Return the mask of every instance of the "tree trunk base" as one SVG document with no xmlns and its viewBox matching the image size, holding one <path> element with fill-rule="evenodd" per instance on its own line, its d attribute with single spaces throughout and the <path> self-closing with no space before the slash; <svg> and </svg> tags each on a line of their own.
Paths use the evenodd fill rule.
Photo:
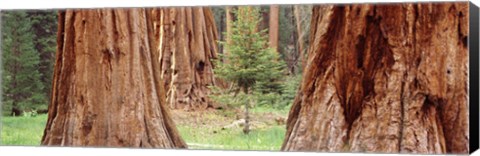
<svg viewBox="0 0 480 156">
<path fill-rule="evenodd" d="M 468 50 L 464 39 L 468 37 L 468 2 L 394 4 L 382 5 L 366 4 L 337 6 L 327 5 L 314 7 L 312 16 L 310 46 L 308 53 L 308 59 L 300 89 L 289 114 L 286 135 L 282 150 L 288 151 L 365 152 L 444 154 L 448 153 L 465 154 L 469 152 L 468 113 L 467 93 L 468 89 Z"/>
</svg>

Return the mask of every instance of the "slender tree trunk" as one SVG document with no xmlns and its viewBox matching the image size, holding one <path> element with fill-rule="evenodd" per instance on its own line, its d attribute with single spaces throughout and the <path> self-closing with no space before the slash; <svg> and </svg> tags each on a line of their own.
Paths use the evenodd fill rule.
<svg viewBox="0 0 480 156">
<path fill-rule="evenodd" d="M 14 116 L 18 116 L 22 115 L 22 111 L 19 109 L 18 108 L 17 103 L 15 102 L 13 102 L 11 110 L 11 115 Z"/>
<path fill-rule="evenodd" d="M 299 56 L 299 59 L 301 63 L 301 68 L 303 69 L 305 66 L 306 62 L 304 56 L 304 42 L 303 38 L 304 34 L 302 28 L 302 23 L 301 10 L 299 5 L 294 5 L 294 15 L 296 23 L 296 27 L 298 36 L 297 44 Z"/>
<path fill-rule="evenodd" d="M 245 123 L 244 128 L 243 130 L 244 134 L 248 134 L 250 132 L 250 128 L 249 119 L 250 119 L 249 114 L 249 106 L 251 103 L 251 99 L 249 98 L 245 104 L 244 107 L 245 105 Z M 244 91 L 245 95 L 249 95 L 248 88 L 243 88 L 243 93 Z"/>
<path fill-rule="evenodd" d="M 286 137 L 282 149 L 286 151 L 322 151 L 337 152 L 342 151 L 359 152 L 418 153 L 469 153 L 468 110 L 467 96 L 468 86 L 468 52 L 467 48 L 468 28 L 468 2 L 455 2 L 453 3 L 430 3 L 375 5 L 366 4 L 339 6 L 318 6 L 313 9 L 308 63 L 306 67 L 300 89 L 289 114 Z"/>
<path fill-rule="evenodd" d="M 278 51 L 278 40 L 279 22 L 279 6 L 277 5 L 271 5 L 270 8 L 269 28 L 269 39 L 270 47 Z"/>
<path fill-rule="evenodd" d="M 298 50 L 299 48 L 297 43 L 299 38 L 299 35 L 295 28 L 294 30 L 291 31 L 291 35 L 289 36 L 289 40 L 285 47 L 286 47 L 284 51 L 286 57 L 285 58 L 289 71 L 289 75 L 293 75 L 297 74 L 301 65 L 300 60 L 299 62 L 300 53 Z M 290 6 L 287 7 L 289 8 L 284 10 L 285 14 L 285 18 L 287 18 L 291 21 L 286 23 L 290 26 L 295 27 L 296 27 L 296 20 L 294 14 L 294 5 Z"/>
<path fill-rule="evenodd" d="M 227 35 L 225 36 L 227 44 L 228 45 L 230 45 L 232 42 L 231 36 L 230 35 L 232 32 L 233 17 L 233 12 L 232 14 L 233 8 L 234 7 L 228 7 L 227 5 L 226 10 L 226 29 Z M 224 51 L 223 53 L 225 56 L 228 55 L 228 50 L 227 46 L 224 47 Z M 228 63 L 228 60 L 223 60 L 224 63 Z"/>
<path fill-rule="evenodd" d="M 155 30 L 155 46 L 160 52 L 160 56 L 156 58 L 160 60 L 161 78 L 165 79 L 165 88 L 167 88 L 167 101 L 172 109 L 203 110 L 210 106 L 213 107 L 213 102 L 208 98 L 209 90 L 208 86 L 215 86 L 215 81 L 213 73 L 213 65 L 211 60 L 217 58 L 217 30 L 212 12 L 208 8 L 196 7 L 184 7 L 180 8 L 172 8 L 156 9 L 152 10 Z"/>
<path fill-rule="evenodd" d="M 226 25 L 225 22 L 225 15 L 227 14 L 224 14 L 220 15 L 220 24 L 218 30 L 219 28 L 219 39 L 220 41 L 224 41 L 225 39 L 224 33 Z M 223 54 L 224 50 L 224 49 L 223 45 L 219 45 L 219 49 L 218 52 Z"/>
<path fill-rule="evenodd" d="M 172 120 L 165 102 L 165 95 L 162 81 L 158 75 L 158 59 L 153 57 L 158 55 L 150 42 L 154 31 L 148 25 L 148 15 L 145 9 L 93 9 L 91 10 L 69 10 L 59 13 L 57 40 L 57 52 L 54 73 L 51 101 L 49 106 L 48 119 L 41 145 L 113 147 L 185 148 L 187 146 L 180 137 Z"/>
<path fill-rule="evenodd" d="M 268 33 L 269 25 L 269 18 L 270 14 L 269 10 L 270 6 L 260 6 L 260 10 L 261 16 L 262 18 L 260 23 L 259 21 L 259 29 L 261 30 L 265 30 L 266 28 Z"/>
</svg>

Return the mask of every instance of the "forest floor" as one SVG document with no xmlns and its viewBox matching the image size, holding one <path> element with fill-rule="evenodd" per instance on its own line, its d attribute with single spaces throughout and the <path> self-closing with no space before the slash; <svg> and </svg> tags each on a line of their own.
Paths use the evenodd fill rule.
<svg viewBox="0 0 480 156">
<path fill-rule="evenodd" d="M 183 139 L 188 145 L 189 149 L 207 149 L 230 150 L 279 150 L 283 141 L 286 129 L 284 124 L 276 121 L 286 117 L 289 110 L 278 110 L 259 107 L 251 110 L 251 117 L 252 129 L 248 135 L 243 134 L 241 126 L 223 129 L 223 127 L 229 125 L 243 117 L 242 111 L 234 110 L 209 110 L 192 112 L 188 112 L 177 110 L 172 111 L 171 114 Z M 42 114 L 34 117 L 1 117 L 0 145 L 33 146 L 39 146 L 47 118 L 47 114 Z"/>
<path fill-rule="evenodd" d="M 254 108 L 250 115 L 251 130 L 248 135 L 244 134 L 242 126 L 234 126 L 230 128 L 223 129 L 223 127 L 230 125 L 244 116 L 242 111 L 231 110 L 227 111 L 211 110 L 195 112 L 173 111 L 172 114 L 175 114 L 173 118 L 183 138 L 188 144 L 190 149 L 213 149 L 236 150 L 279 150 L 283 141 L 286 129 L 285 124 L 276 121 L 279 119 L 284 119 L 289 112 L 285 110 L 276 110 L 261 108 Z"/>
</svg>

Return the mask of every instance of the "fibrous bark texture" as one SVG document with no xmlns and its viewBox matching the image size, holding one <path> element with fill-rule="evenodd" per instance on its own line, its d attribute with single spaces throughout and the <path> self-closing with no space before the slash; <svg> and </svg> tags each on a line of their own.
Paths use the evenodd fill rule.
<svg viewBox="0 0 480 156">
<path fill-rule="evenodd" d="M 98 9 L 94 10 L 70 10 L 59 12 L 57 40 L 57 50 L 52 90 L 51 102 L 49 106 L 48 119 L 41 145 L 113 147 L 128 147 L 177 148 L 186 147 L 170 117 L 168 108 L 165 102 L 165 93 L 162 80 L 158 77 L 157 68 L 158 61 L 152 57 L 156 55 L 149 42 L 152 31 L 147 25 L 147 12 L 143 9 Z"/>
<path fill-rule="evenodd" d="M 468 116 L 468 51 L 467 47 L 468 29 L 468 2 L 463 2 L 450 3 L 430 3 L 373 5 L 367 4 L 336 6 L 317 6 L 313 8 L 310 43 L 307 64 L 300 89 L 289 114 L 286 137 L 282 149 L 287 151 L 372 152 L 405 153 L 467 153 L 469 149 Z"/>
<path fill-rule="evenodd" d="M 213 65 L 211 60 L 217 58 L 217 33 L 214 18 L 212 13 L 209 8 L 195 7 L 181 7 L 179 8 L 169 8 L 155 9 L 151 11 L 155 30 L 156 47 L 160 54 L 159 58 L 154 58 L 160 60 L 161 76 L 165 81 L 165 86 L 167 89 L 167 101 L 170 107 L 174 109 L 195 110 L 201 110 L 213 105 L 212 101 L 208 98 L 209 90 L 208 86 L 215 86 L 215 81 L 213 71 Z"/>
</svg>

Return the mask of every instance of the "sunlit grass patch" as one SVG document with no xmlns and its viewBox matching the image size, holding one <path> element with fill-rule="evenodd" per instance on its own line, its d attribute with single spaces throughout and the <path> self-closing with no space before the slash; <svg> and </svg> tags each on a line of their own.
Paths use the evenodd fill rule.
<svg viewBox="0 0 480 156">
<path fill-rule="evenodd" d="M 29 146 L 33 145 L 35 146 L 40 145 L 41 138 L 42 138 L 47 119 L 47 114 L 43 114 L 33 117 L 1 117 L 1 140 L 0 145 L 16 145 Z"/>
</svg>

